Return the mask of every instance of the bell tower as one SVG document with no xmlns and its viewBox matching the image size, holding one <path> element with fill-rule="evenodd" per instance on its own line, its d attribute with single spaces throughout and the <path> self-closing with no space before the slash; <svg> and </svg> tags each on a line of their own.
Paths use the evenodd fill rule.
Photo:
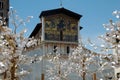
<svg viewBox="0 0 120 80">
<path fill-rule="evenodd" d="M 9 0 L 0 0 L 0 16 L 1 18 L 0 19 L 2 19 L 2 21 L 6 22 L 7 27 L 8 26 L 8 22 L 9 16 L 8 17 L 9 7 Z"/>
</svg>

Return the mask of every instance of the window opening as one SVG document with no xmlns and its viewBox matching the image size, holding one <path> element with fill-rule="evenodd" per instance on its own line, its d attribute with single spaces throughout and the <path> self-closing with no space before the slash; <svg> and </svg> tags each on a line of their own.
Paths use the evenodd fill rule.
<svg viewBox="0 0 120 80">
<path fill-rule="evenodd" d="M 55 44 L 53 51 L 55 54 L 57 51 L 57 46 Z"/>
<path fill-rule="evenodd" d="M 71 53 L 70 52 L 70 48 L 71 47 L 67 46 L 67 54 Z"/>
</svg>

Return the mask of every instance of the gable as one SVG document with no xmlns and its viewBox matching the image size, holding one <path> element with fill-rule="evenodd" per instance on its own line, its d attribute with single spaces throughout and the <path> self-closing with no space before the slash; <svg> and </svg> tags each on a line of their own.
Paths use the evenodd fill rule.
<svg viewBox="0 0 120 80">
<path fill-rule="evenodd" d="M 83 16 L 81 15 L 71 11 L 64 8 L 57 8 L 59 9 L 54 9 L 50 10 L 42 11 L 39 17 L 39 18 L 52 15 L 59 14 L 61 13 L 69 16 L 74 18 L 78 20 Z"/>
</svg>

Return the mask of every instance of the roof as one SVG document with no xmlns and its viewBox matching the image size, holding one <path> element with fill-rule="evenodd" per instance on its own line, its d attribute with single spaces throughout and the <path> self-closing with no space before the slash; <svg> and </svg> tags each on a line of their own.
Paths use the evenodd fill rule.
<svg viewBox="0 0 120 80">
<path fill-rule="evenodd" d="M 38 30 L 39 32 L 42 27 L 42 23 L 38 23 L 31 34 L 30 35 L 29 37 L 35 36 L 38 32 Z"/>
<path fill-rule="evenodd" d="M 58 14 L 62 13 L 74 18 L 79 20 L 82 16 L 82 15 L 76 13 L 64 8 L 57 8 L 59 9 L 54 9 L 50 10 L 42 11 L 39 17 L 40 18 L 43 16 L 47 16 L 51 15 Z"/>
</svg>

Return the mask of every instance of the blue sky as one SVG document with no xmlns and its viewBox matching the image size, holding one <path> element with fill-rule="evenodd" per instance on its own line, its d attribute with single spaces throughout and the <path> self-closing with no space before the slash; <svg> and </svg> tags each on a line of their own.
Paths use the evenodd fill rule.
<svg viewBox="0 0 120 80">
<path fill-rule="evenodd" d="M 110 22 L 109 21 L 109 19 L 113 19 L 114 20 L 116 19 L 115 16 L 112 15 L 112 12 L 115 10 L 120 10 L 120 0 L 62 0 L 63 7 L 79 14 L 83 15 L 83 16 L 80 21 L 80 26 L 84 27 L 83 28 L 80 33 L 81 33 L 82 38 L 84 43 L 87 38 L 93 39 L 91 40 L 96 41 L 97 39 L 95 38 L 99 35 L 103 34 L 105 31 L 102 25 L 102 24 Z M 20 17 L 24 19 L 25 18 L 28 16 L 32 16 L 34 17 L 31 21 L 31 22 L 27 24 L 28 33 L 27 31 L 26 35 L 28 37 L 33 30 L 36 25 L 36 24 L 40 22 L 39 16 L 42 10 L 48 10 L 53 9 L 60 8 L 60 0 L 10 0 L 10 6 L 12 6 L 17 12 Z"/>
</svg>

